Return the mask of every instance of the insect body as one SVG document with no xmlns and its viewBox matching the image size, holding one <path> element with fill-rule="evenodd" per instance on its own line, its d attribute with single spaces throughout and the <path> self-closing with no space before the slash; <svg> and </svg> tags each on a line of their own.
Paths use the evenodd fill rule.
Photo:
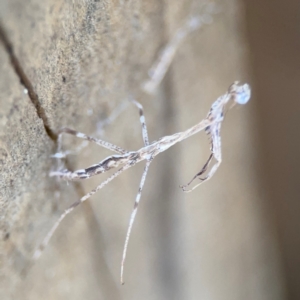
<svg viewBox="0 0 300 300">
<path fill-rule="evenodd" d="M 86 179 L 92 176 L 103 173 L 114 168 L 120 168 L 93 190 L 74 203 L 67 209 L 62 214 L 51 229 L 42 243 L 35 253 L 33 257 L 38 258 L 62 220 L 77 206 L 89 198 L 120 174 L 127 169 L 144 160 L 146 163 L 130 219 L 124 246 L 121 267 L 121 282 L 124 283 L 123 279 L 124 267 L 129 239 L 137 211 L 147 173 L 150 165 L 154 158 L 160 153 L 165 151 L 172 146 L 181 141 L 203 130 L 205 130 L 210 139 L 211 149 L 211 153 L 207 161 L 199 172 L 193 177 L 191 181 L 181 188 L 185 191 L 190 191 L 197 187 L 198 185 L 211 178 L 218 168 L 221 163 L 221 142 L 220 131 L 226 105 L 230 102 L 233 104 L 246 104 L 250 98 L 250 88 L 248 84 L 240 85 L 235 81 L 229 88 L 227 92 L 216 100 L 212 105 L 207 117 L 197 124 L 183 132 L 176 133 L 172 135 L 163 137 L 157 141 L 149 143 L 147 129 L 142 105 L 135 100 L 131 100 L 139 109 L 144 147 L 136 151 L 128 151 L 112 144 L 86 135 L 68 128 L 64 128 L 59 131 L 59 137 L 63 134 L 70 134 L 82 139 L 93 142 L 118 154 L 106 158 L 100 162 L 85 169 L 77 170 L 73 172 L 68 170 L 50 172 L 50 176 L 56 176 L 66 180 L 77 180 Z M 217 161 L 209 171 L 206 176 L 201 177 L 207 170 L 213 158 Z M 187 188 L 196 178 L 201 182 L 189 190 Z M 64 157 L 63 153 L 56 153 L 54 157 Z"/>
</svg>

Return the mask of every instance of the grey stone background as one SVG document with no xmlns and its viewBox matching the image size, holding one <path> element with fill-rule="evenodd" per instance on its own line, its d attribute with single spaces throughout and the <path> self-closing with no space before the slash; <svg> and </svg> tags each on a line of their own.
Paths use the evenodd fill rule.
<svg viewBox="0 0 300 300">
<path fill-rule="evenodd" d="M 189 15 L 200 11 L 201 1 L 118 1 L 0 0 L 0 7 L 0 169 L 0 295 L 1 299 L 171 299 L 299 299 L 299 194 L 299 139 L 296 129 L 299 124 L 299 43 L 299 6 L 295 0 L 285 4 L 278 0 L 269 4 L 256 0 L 228 0 L 218 2 L 221 10 L 212 23 L 189 35 L 179 49 L 169 70 L 156 95 L 151 96 L 141 92 L 140 87 L 159 52 Z M 55 152 L 56 142 L 55 132 L 64 125 L 91 135 L 95 133 L 98 122 L 107 118 L 132 93 L 144 106 L 151 140 L 188 128 L 204 117 L 213 101 L 236 79 L 250 83 L 253 89 L 252 101 L 244 107 L 237 107 L 228 113 L 222 131 L 224 162 L 213 179 L 189 194 L 183 193 L 178 187 L 188 181 L 197 172 L 210 151 L 206 136 L 202 133 L 179 144 L 157 157 L 149 172 L 128 250 L 124 287 L 119 284 L 120 261 L 128 223 L 143 167 L 139 165 L 125 172 L 64 220 L 39 260 L 31 261 L 32 254 L 63 210 L 102 181 L 106 174 L 73 185 L 47 177 L 56 164 L 50 155 Z M 142 147 L 141 131 L 136 108 L 129 104 L 119 117 L 102 132 L 102 138 L 130 150 Z M 111 153 L 91 144 L 79 154 L 68 158 L 68 166 L 73 169 L 90 166 Z M 72 150 L 79 143 L 73 138 L 66 138 L 63 145 Z M 29 94 L 23 93 L 26 85 Z"/>
</svg>

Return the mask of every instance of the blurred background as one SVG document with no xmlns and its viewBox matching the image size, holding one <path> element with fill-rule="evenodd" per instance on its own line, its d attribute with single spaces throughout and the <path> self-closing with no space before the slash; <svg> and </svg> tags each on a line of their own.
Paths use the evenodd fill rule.
<svg viewBox="0 0 300 300">
<path fill-rule="evenodd" d="M 261 299 L 300 299 L 300 246 L 299 161 L 300 145 L 296 129 L 300 124 L 299 78 L 300 66 L 297 59 L 300 52 L 300 1 L 227 0 L 214 2 L 214 9 L 207 11 L 205 1 L 114 1 L 0 0 L 1 43 L 0 48 L 0 202 L 1 206 L 0 279 L 1 299 L 202 299 L 208 300 Z M 153 162 L 148 174 L 130 241 L 125 269 L 125 286 L 119 284 L 120 263 L 127 227 L 143 169 L 143 163 L 128 170 L 85 203 L 63 221 L 39 260 L 31 261 L 32 254 L 63 210 L 107 178 L 105 174 L 74 184 L 49 178 L 47 174 L 57 166 L 52 156 L 56 148 L 55 132 L 64 125 L 131 150 L 139 149 L 143 145 L 138 112 L 126 99 L 133 94 L 143 105 L 151 141 L 187 129 L 205 117 L 211 105 L 236 80 L 249 83 L 252 88 L 251 102 L 244 106 L 237 106 L 228 112 L 221 131 L 223 161 L 215 176 L 191 193 L 183 193 L 179 186 L 186 183 L 199 171 L 209 155 L 209 142 L 204 132 L 200 133 L 162 153 Z M 143 92 L 140 85 L 148 78 L 147 72 L 176 32 L 192 14 L 205 20 L 201 28 L 191 33 L 183 40 L 165 77 L 153 96 Z M 106 150 L 90 144 L 77 155 L 69 155 L 66 166 L 73 170 L 90 166 L 112 154 Z M 80 143 L 75 138 L 65 137 L 63 149 L 75 149 Z"/>
</svg>

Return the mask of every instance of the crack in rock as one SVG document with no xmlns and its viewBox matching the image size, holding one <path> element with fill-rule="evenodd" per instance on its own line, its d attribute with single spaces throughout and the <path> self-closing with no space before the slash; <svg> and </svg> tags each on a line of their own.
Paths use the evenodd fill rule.
<svg viewBox="0 0 300 300">
<path fill-rule="evenodd" d="M 50 127 L 48 119 L 44 109 L 39 101 L 38 95 L 36 93 L 29 79 L 26 75 L 18 59 L 14 53 L 13 47 L 6 34 L 4 30 L 2 25 L 0 23 L 0 40 L 3 44 L 8 55 L 9 55 L 10 61 L 16 73 L 19 78 L 22 85 L 27 89 L 29 97 L 36 110 L 38 117 L 42 120 L 45 130 L 47 134 L 53 141 L 57 141 L 57 135 Z"/>
</svg>

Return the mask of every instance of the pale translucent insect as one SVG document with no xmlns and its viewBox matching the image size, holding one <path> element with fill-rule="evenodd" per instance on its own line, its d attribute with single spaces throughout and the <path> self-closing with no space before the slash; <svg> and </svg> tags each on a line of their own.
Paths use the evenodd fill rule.
<svg viewBox="0 0 300 300">
<path fill-rule="evenodd" d="M 231 107 L 235 104 L 246 104 L 250 98 L 250 88 L 248 84 L 239 85 L 239 82 L 234 82 L 225 94 L 219 97 L 212 105 L 207 117 L 195 125 L 185 131 L 176 133 L 172 135 L 163 137 L 158 140 L 151 143 L 149 141 L 145 119 L 142 105 L 133 99 L 130 101 L 139 108 L 140 122 L 142 126 L 142 135 L 144 143 L 144 147 L 136 151 L 129 151 L 105 141 L 88 136 L 80 132 L 68 128 L 64 128 L 59 131 L 59 141 L 61 141 L 62 134 L 70 134 L 84 140 L 93 142 L 118 154 L 106 158 L 100 162 L 87 168 L 74 171 L 64 170 L 58 170 L 50 173 L 51 177 L 55 176 L 69 181 L 86 179 L 92 176 L 103 173 L 111 169 L 119 168 L 116 172 L 109 177 L 94 189 L 73 204 L 63 212 L 34 254 L 34 258 L 38 258 L 62 220 L 76 207 L 89 198 L 124 171 L 138 163 L 145 160 L 146 164 L 141 179 L 133 210 L 131 214 L 125 241 L 121 266 L 121 282 L 124 283 L 123 277 L 124 271 L 124 267 L 129 239 L 137 211 L 146 177 L 149 167 L 155 157 L 160 153 L 165 151 L 177 143 L 203 130 L 205 130 L 209 137 L 211 145 L 211 153 L 207 161 L 198 173 L 193 177 L 191 181 L 181 188 L 185 191 L 190 191 L 197 187 L 198 185 L 211 178 L 221 163 L 221 142 L 220 131 L 226 106 L 230 102 L 232 103 Z M 187 188 L 196 178 L 201 182 L 189 190 Z M 216 162 L 208 172 L 208 167 L 212 160 L 214 157 Z M 64 153 L 56 153 L 56 157 L 64 157 Z"/>
<path fill-rule="evenodd" d="M 220 134 L 221 124 L 224 118 L 225 109 L 228 103 L 232 103 L 230 108 L 236 104 L 246 104 L 250 98 L 250 88 L 248 84 L 240 85 L 235 81 L 229 88 L 227 92 L 216 100 L 212 105 L 207 117 L 197 124 L 183 132 L 176 133 L 172 135 L 163 137 L 157 141 L 150 143 L 149 141 L 145 119 L 142 105 L 133 99 L 130 100 L 139 109 L 144 147 L 136 151 L 128 151 L 110 143 L 97 138 L 91 137 L 69 128 L 64 128 L 59 131 L 58 136 L 58 152 L 52 156 L 58 159 L 66 157 L 66 155 L 76 153 L 85 147 L 89 141 L 93 142 L 118 154 L 110 156 L 100 162 L 85 169 L 77 170 L 73 172 L 68 170 L 61 170 L 61 165 L 58 163 L 58 170 L 50 173 L 51 177 L 55 176 L 69 181 L 86 179 L 92 176 L 103 173 L 111 169 L 118 168 L 118 170 L 90 192 L 74 203 L 62 213 L 60 217 L 55 223 L 37 250 L 35 251 L 34 258 L 38 258 L 59 225 L 66 216 L 76 207 L 89 198 L 124 171 L 145 159 L 146 162 L 140 183 L 133 210 L 131 214 L 124 245 L 121 266 L 121 283 L 123 284 L 124 267 L 130 235 L 137 211 L 146 177 L 150 165 L 154 158 L 160 153 L 165 151 L 177 143 L 203 130 L 205 130 L 209 137 L 211 146 L 211 153 L 207 161 L 201 169 L 182 189 L 187 192 L 195 189 L 198 185 L 211 178 L 221 163 L 221 141 Z M 159 57 L 148 73 L 151 78 L 142 85 L 142 89 L 150 93 L 154 93 L 164 77 L 173 59 L 178 48 L 186 36 L 203 25 L 211 23 L 215 5 L 212 3 L 206 5 L 203 15 L 190 17 L 181 28 L 178 29 L 173 37 L 160 53 Z M 61 142 L 62 134 L 70 134 L 84 140 L 82 144 L 74 151 L 61 152 Z M 101 132 L 102 127 L 112 122 L 123 109 L 127 106 L 127 101 L 104 123 L 99 124 L 98 132 Z M 189 189 L 188 188 L 195 179 L 199 179 L 200 183 Z M 216 162 L 208 172 L 208 168 L 214 157 Z"/>
</svg>

